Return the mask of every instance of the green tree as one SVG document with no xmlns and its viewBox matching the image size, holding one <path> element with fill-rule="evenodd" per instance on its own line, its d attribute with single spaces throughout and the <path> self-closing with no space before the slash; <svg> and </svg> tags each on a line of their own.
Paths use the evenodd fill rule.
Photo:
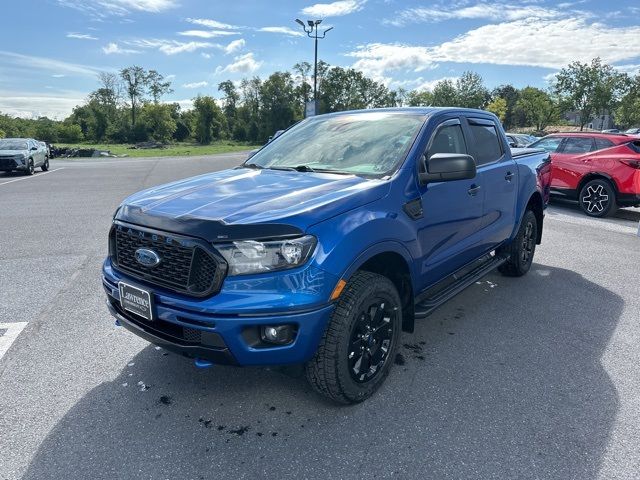
<svg viewBox="0 0 640 480">
<path fill-rule="evenodd" d="M 432 93 L 432 106 L 458 106 L 457 88 L 451 79 L 445 79 L 437 82 L 434 86 Z"/>
<path fill-rule="evenodd" d="M 137 66 L 132 66 L 121 70 L 120 75 L 124 83 L 124 87 L 130 103 L 131 121 L 131 125 L 134 127 L 136 123 L 136 115 L 140 105 L 144 100 L 144 96 L 146 95 L 148 84 L 148 73 L 144 68 Z"/>
<path fill-rule="evenodd" d="M 193 101 L 195 117 L 195 135 L 198 142 L 202 144 L 209 144 L 215 139 L 219 138 L 224 119 L 222 111 L 212 96 L 198 96 Z"/>
<path fill-rule="evenodd" d="M 615 113 L 616 123 L 625 128 L 640 126 L 640 74 L 638 74 L 630 82 L 628 92 L 623 96 Z"/>
<path fill-rule="evenodd" d="M 562 99 L 565 105 L 579 113 L 580 129 L 584 127 L 595 115 L 613 110 L 627 86 L 628 78 L 625 74 L 618 73 L 609 65 L 603 64 L 600 58 L 594 58 L 590 64 L 578 62 L 574 62 L 562 69 L 556 76 L 555 91 Z"/>
<path fill-rule="evenodd" d="M 172 115 L 172 105 L 156 103 L 150 103 L 143 106 L 140 112 L 139 122 L 145 126 L 148 134 L 148 137 L 156 141 L 166 143 L 170 141 L 176 130 L 176 122 Z"/>
<path fill-rule="evenodd" d="M 39 140 L 52 143 L 58 141 L 58 132 L 57 123 L 54 121 L 44 117 L 37 119 L 35 124 L 34 137 Z"/>
<path fill-rule="evenodd" d="M 529 125 L 534 126 L 538 132 L 543 131 L 545 127 L 553 122 L 558 120 L 559 116 L 558 104 L 554 100 L 548 93 L 537 88 L 528 86 L 520 91 L 519 98 L 516 106 L 524 115 Z"/>
<path fill-rule="evenodd" d="M 485 86 L 484 87 L 483 79 L 478 73 L 470 71 L 465 71 L 456 81 L 456 106 L 467 108 L 472 108 L 481 109 L 486 105 L 489 98 L 489 93 Z"/>
<path fill-rule="evenodd" d="M 429 106 L 433 105 L 434 97 L 433 93 L 427 90 L 417 91 L 419 90 L 412 90 L 407 95 L 406 101 L 409 106 Z"/>
<path fill-rule="evenodd" d="M 502 123 L 504 123 L 507 113 L 507 102 L 503 97 L 498 97 L 493 100 L 486 106 L 486 110 L 495 114 L 499 118 Z"/>
<path fill-rule="evenodd" d="M 260 91 L 260 116 L 261 120 L 260 124 L 262 128 L 261 136 L 264 141 L 278 130 L 285 129 L 294 123 L 295 106 L 294 83 L 291 73 L 286 72 L 276 72 L 271 75 L 262 83 Z"/>
<path fill-rule="evenodd" d="M 81 127 L 77 124 L 61 123 L 58 127 L 58 137 L 61 142 L 70 143 L 76 143 L 80 142 L 85 139 Z"/>
<path fill-rule="evenodd" d="M 229 133 L 231 135 L 237 122 L 237 108 L 240 100 L 240 96 L 235 85 L 232 81 L 228 80 L 220 83 L 217 90 L 223 92 L 224 96 L 222 100 L 223 104 L 223 112 L 225 116 Z"/>
<path fill-rule="evenodd" d="M 383 107 L 393 105 L 395 100 L 387 88 L 383 85 L 365 76 L 362 72 L 352 69 L 344 69 L 340 67 L 333 67 L 326 75 L 323 81 L 321 104 L 323 112 L 332 112 L 357 109 Z"/>
<path fill-rule="evenodd" d="M 491 97 L 494 101 L 497 98 L 503 98 L 506 102 L 506 111 L 504 121 L 503 119 L 504 128 L 508 130 L 518 125 L 519 119 L 518 115 L 516 113 L 516 105 L 519 93 L 516 88 L 509 84 L 501 85 L 493 89 L 491 93 Z"/>
<path fill-rule="evenodd" d="M 159 103 L 161 98 L 165 95 L 169 94 L 173 92 L 170 81 L 166 80 L 164 76 L 155 70 L 149 70 L 146 74 L 146 83 L 149 92 L 154 103 Z"/>
</svg>

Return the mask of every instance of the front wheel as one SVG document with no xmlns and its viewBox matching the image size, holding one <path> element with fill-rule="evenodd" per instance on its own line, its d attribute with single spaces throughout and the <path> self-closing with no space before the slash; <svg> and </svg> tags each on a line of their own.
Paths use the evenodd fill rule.
<svg viewBox="0 0 640 480">
<path fill-rule="evenodd" d="M 49 158 L 47 157 L 46 156 L 43 165 L 41 166 L 41 170 L 44 172 L 48 171 L 49 169 Z"/>
<path fill-rule="evenodd" d="M 34 164 L 32 159 L 30 159 L 29 161 L 28 159 L 27 169 L 25 173 L 29 176 L 34 175 L 35 171 L 35 169 Z"/>
<path fill-rule="evenodd" d="M 370 397 L 381 385 L 389 372 L 398 348 L 401 331 L 401 320 L 402 314 L 400 297 L 393 283 L 387 277 L 369 272 L 361 271 L 354 274 L 344 290 L 332 314 L 317 351 L 312 360 L 305 367 L 307 379 L 316 391 L 333 400 L 345 404 L 358 403 Z"/>
<path fill-rule="evenodd" d="M 527 210 L 524 215 L 518 232 L 514 240 L 509 244 L 497 250 L 497 255 L 508 255 L 508 260 L 497 268 L 503 275 L 517 277 L 525 275 L 530 269 L 532 264 L 536 246 L 538 231 L 538 226 L 536 217 L 533 211 Z"/>
<path fill-rule="evenodd" d="M 583 212 L 590 216 L 602 218 L 614 214 L 617 209 L 616 198 L 616 194 L 614 188 L 607 180 L 601 179 L 595 179 L 584 185 L 579 194 L 579 202 Z"/>
</svg>

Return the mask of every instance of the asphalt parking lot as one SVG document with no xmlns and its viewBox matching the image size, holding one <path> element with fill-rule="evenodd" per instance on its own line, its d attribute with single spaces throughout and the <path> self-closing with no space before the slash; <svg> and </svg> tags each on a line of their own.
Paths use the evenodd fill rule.
<svg viewBox="0 0 640 480">
<path fill-rule="evenodd" d="M 640 479 L 640 264 L 639 209 L 625 209 L 609 220 L 588 219 L 569 203 L 555 204 L 548 209 L 544 237 L 530 274 L 517 280 L 494 274 L 477 283 L 421 323 L 413 335 L 405 335 L 403 351 L 383 388 L 366 403 L 350 407 L 334 406 L 315 394 L 302 378 L 266 369 L 220 367 L 199 371 L 185 358 L 165 353 L 115 325 L 104 304 L 100 273 L 111 215 L 126 195 L 151 185 L 240 164 L 243 153 L 210 157 L 52 161 L 51 172 L 30 177 L 0 174 L 0 474 L 0 479 L 301 478 L 538 479 Z"/>
</svg>

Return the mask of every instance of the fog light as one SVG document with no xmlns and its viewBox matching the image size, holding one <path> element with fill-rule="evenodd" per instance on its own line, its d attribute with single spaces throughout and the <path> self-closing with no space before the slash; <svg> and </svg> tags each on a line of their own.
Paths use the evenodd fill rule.
<svg viewBox="0 0 640 480">
<path fill-rule="evenodd" d="M 270 343 L 282 345 L 286 344 L 291 343 L 293 339 L 294 331 L 291 325 L 281 325 L 277 326 L 265 326 L 261 327 L 261 337 L 263 341 Z"/>
</svg>

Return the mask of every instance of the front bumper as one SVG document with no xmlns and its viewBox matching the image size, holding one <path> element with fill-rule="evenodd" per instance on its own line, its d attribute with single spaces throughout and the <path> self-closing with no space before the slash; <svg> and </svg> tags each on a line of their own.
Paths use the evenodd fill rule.
<svg viewBox="0 0 640 480">
<path fill-rule="evenodd" d="M 194 358 L 204 358 L 215 363 L 246 366 L 255 365 L 282 365 L 303 363 L 311 359 L 316 350 L 334 306 L 327 304 L 299 311 L 249 312 L 240 308 L 237 313 L 220 313 L 205 306 L 216 300 L 216 296 L 202 302 L 198 309 L 193 302 L 179 302 L 179 296 L 167 296 L 165 291 L 155 295 L 156 288 L 143 287 L 154 294 L 155 304 L 154 321 L 149 321 L 123 310 L 120 305 L 118 281 L 122 280 L 134 285 L 141 283 L 123 276 L 112 269 L 107 260 L 103 270 L 103 284 L 107 297 L 107 305 L 111 314 L 127 329 L 150 342 L 177 353 Z M 264 325 L 284 325 L 293 325 L 297 331 L 292 343 L 282 346 L 265 344 L 256 340 L 255 331 Z"/>
</svg>

